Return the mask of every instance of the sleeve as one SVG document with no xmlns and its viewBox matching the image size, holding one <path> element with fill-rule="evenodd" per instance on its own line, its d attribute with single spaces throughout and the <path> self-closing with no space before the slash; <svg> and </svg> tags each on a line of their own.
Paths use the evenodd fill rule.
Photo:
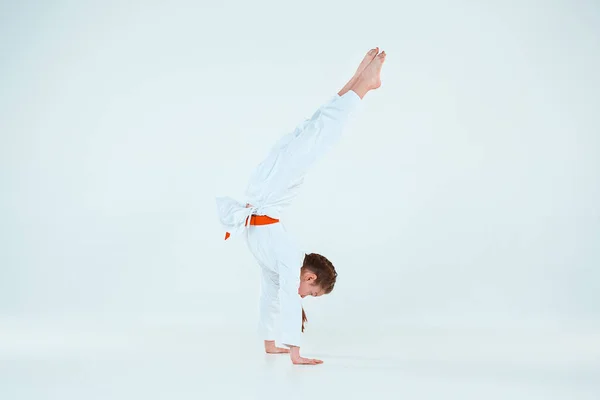
<svg viewBox="0 0 600 400">
<path fill-rule="evenodd" d="M 259 327 L 258 325 L 259 335 L 265 340 L 275 340 L 275 320 L 279 311 L 278 293 L 279 289 L 279 278 L 277 274 L 261 267 L 261 280 L 259 304 Z"/>
<path fill-rule="evenodd" d="M 304 175 L 313 164 L 332 148 L 335 143 L 339 140 L 351 114 L 360 107 L 362 100 L 354 91 L 349 91 L 342 96 L 337 96 L 332 100 L 319 108 L 310 118 L 296 128 L 294 132 L 287 137 L 282 148 L 283 160 L 285 164 L 286 180 L 292 181 Z"/>
<path fill-rule="evenodd" d="M 280 315 L 281 343 L 287 346 L 301 346 L 302 324 L 302 299 L 298 293 L 298 289 L 300 281 L 300 266 L 292 263 L 288 263 L 284 260 L 279 262 L 279 288 L 280 310 Z"/>
</svg>

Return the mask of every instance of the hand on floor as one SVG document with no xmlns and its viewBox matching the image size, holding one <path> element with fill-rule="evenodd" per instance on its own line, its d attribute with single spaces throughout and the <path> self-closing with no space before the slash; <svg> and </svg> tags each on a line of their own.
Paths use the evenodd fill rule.
<svg viewBox="0 0 600 400">
<path fill-rule="evenodd" d="M 323 362 L 322 360 L 305 358 L 303 357 L 299 357 L 295 358 L 292 358 L 292 363 L 298 365 L 313 365 L 322 364 Z"/>
<path fill-rule="evenodd" d="M 269 354 L 281 354 L 288 353 L 291 351 L 290 350 L 286 348 L 282 348 L 278 347 L 275 345 L 275 341 L 268 341 L 264 340 L 265 346 L 265 352 Z"/>
<path fill-rule="evenodd" d="M 293 364 L 298 365 L 313 365 L 322 364 L 323 362 L 322 360 L 305 358 L 300 356 L 300 348 L 296 346 L 291 346 L 291 350 L 290 357 Z"/>
</svg>

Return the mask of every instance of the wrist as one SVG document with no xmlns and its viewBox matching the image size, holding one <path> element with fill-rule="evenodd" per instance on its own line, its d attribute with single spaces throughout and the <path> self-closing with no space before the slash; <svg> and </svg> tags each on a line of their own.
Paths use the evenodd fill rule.
<svg viewBox="0 0 600 400">
<path fill-rule="evenodd" d="M 269 349 L 270 348 L 275 347 L 275 341 L 273 340 L 264 340 L 264 343 L 265 349 Z"/>
<path fill-rule="evenodd" d="M 300 356 L 300 351 L 298 346 L 289 346 L 290 350 L 290 357 L 293 359 L 299 358 Z"/>
</svg>

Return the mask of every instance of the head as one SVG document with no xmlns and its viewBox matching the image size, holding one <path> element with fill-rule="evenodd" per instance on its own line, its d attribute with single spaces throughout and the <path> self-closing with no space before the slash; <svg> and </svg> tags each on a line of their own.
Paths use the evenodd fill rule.
<svg viewBox="0 0 600 400">
<path fill-rule="evenodd" d="M 317 297 L 331 292 L 336 282 L 337 273 L 333 265 L 328 259 L 321 255 L 314 253 L 306 254 L 301 269 L 300 283 L 298 293 L 302 298 L 309 296 Z M 302 311 L 302 324 L 301 329 L 304 333 L 304 325 L 307 319 L 303 308 Z"/>
<path fill-rule="evenodd" d="M 303 266 L 301 267 L 300 282 L 298 293 L 301 297 L 312 296 L 316 297 L 328 294 L 333 290 L 337 277 L 337 273 L 331 262 L 323 256 L 315 253 L 305 255 Z"/>
</svg>

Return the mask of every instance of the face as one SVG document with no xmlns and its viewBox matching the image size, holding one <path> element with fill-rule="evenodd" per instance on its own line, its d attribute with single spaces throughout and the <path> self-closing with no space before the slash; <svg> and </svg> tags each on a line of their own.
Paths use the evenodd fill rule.
<svg viewBox="0 0 600 400">
<path fill-rule="evenodd" d="M 314 283 L 316 279 L 316 275 L 311 272 L 306 272 L 301 276 L 300 285 L 298 290 L 298 294 L 303 298 L 307 296 L 311 296 L 316 297 L 323 295 L 324 291 L 319 285 L 315 285 Z"/>
</svg>

